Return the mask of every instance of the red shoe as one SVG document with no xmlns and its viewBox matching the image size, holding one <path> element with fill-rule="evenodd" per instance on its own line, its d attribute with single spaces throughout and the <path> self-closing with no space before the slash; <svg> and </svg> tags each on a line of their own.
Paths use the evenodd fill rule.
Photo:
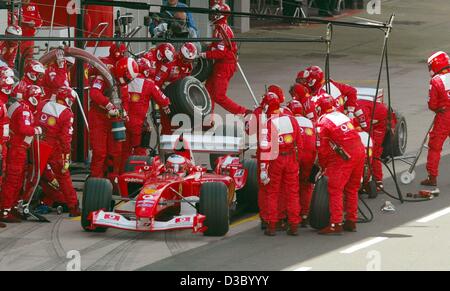
<svg viewBox="0 0 450 291">
<path fill-rule="evenodd" d="M 305 215 L 302 216 L 301 228 L 308 228 L 309 224 L 309 217 Z"/>
<path fill-rule="evenodd" d="M 427 179 L 421 182 L 421 185 L 426 186 L 431 186 L 436 187 L 437 185 L 437 177 L 435 176 L 431 176 L 430 174 Z"/>
<path fill-rule="evenodd" d="M 355 232 L 357 231 L 356 222 L 348 220 L 346 221 L 345 222 L 343 226 L 343 230 L 349 232 Z"/>
<path fill-rule="evenodd" d="M 77 206 L 73 207 L 70 207 L 69 210 L 69 217 L 71 217 L 72 218 L 81 216 L 81 212 L 79 207 Z"/>
<path fill-rule="evenodd" d="M 330 224 L 330 225 L 324 228 L 318 232 L 318 234 L 323 235 L 341 235 L 343 231 L 343 229 L 342 224 Z"/>
<path fill-rule="evenodd" d="M 264 233 L 267 236 L 276 236 L 276 229 L 277 223 L 271 222 L 269 223 L 267 223 L 267 227 Z"/>
<path fill-rule="evenodd" d="M 289 228 L 288 229 L 287 234 L 291 236 L 298 236 L 298 224 L 289 224 Z"/>
<path fill-rule="evenodd" d="M 22 219 L 13 214 L 11 210 L 4 209 L 0 211 L 0 222 L 11 223 L 21 223 L 22 221 Z"/>
</svg>

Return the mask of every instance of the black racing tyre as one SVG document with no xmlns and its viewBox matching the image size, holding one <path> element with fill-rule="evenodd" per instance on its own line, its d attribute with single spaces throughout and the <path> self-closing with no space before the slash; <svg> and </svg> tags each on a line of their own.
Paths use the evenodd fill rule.
<svg viewBox="0 0 450 291">
<path fill-rule="evenodd" d="M 137 166 L 145 165 L 149 166 L 152 165 L 153 159 L 152 157 L 148 156 L 130 156 L 127 160 L 124 168 L 124 172 L 126 173 L 133 172 L 135 171 Z"/>
<path fill-rule="evenodd" d="M 223 236 L 229 231 L 229 216 L 228 193 L 228 188 L 224 183 L 218 182 L 209 182 L 202 185 L 200 191 L 199 213 L 206 216 L 205 225 L 208 229 L 204 233 L 205 236 Z"/>
<path fill-rule="evenodd" d="M 164 91 L 165 95 L 169 97 L 171 101 L 171 106 L 172 116 L 179 114 L 187 114 L 192 119 L 196 116 L 204 117 L 210 114 L 212 110 L 212 102 L 208 92 L 203 84 L 197 79 L 191 76 L 188 76 L 169 85 Z"/>
<path fill-rule="evenodd" d="M 316 182 L 311 202 L 309 218 L 311 227 L 315 229 L 322 229 L 329 225 L 330 219 L 329 201 L 328 184 L 328 179 L 325 175 Z"/>
<path fill-rule="evenodd" d="M 393 135 L 390 130 L 387 131 L 386 136 L 383 143 L 383 151 L 382 158 L 392 157 L 392 153 L 396 157 L 402 156 L 405 154 L 407 146 L 408 136 L 407 127 L 407 123 L 405 118 L 401 113 L 395 112 L 397 122 Z"/>
<path fill-rule="evenodd" d="M 258 197 L 259 187 L 257 169 L 258 171 L 257 161 L 253 159 L 250 160 L 244 160 L 243 163 L 244 169 L 246 169 L 248 173 L 246 185 L 241 189 L 237 191 L 237 196 L 238 204 L 242 201 L 246 210 L 250 212 L 259 212 L 258 201 Z"/>
<path fill-rule="evenodd" d="M 198 79 L 199 81 L 204 82 L 207 80 L 212 73 L 214 63 L 213 60 L 201 58 L 200 58 L 196 60 L 191 76 L 192 76 Z"/>
<path fill-rule="evenodd" d="M 82 202 L 82 209 L 81 224 L 84 230 L 88 232 L 106 232 L 107 228 L 103 227 L 98 227 L 94 230 L 87 229 L 90 225 L 90 221 L 88 219 L 88 215 L 92 212 L 100 210 L 104 210 L 108 212 L 112 210 L 112 199 L 113 187 L 111 183 L 108 179 L 96 178 L 89 178 L 86 182 L 84 188 Z"/>
</svg>

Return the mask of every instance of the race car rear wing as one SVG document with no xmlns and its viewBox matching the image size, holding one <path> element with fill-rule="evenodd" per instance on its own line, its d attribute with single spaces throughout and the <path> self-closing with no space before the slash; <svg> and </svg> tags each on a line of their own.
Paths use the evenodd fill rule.
<svg viewBox="0 0 450 291">
<path fill-rule="evenodd" d="M 178 143 L 184 141 L 186 151 L 187 150 L 191 150 L 192 152 L 203 153 L 230 154 L 240 154 L 244 152 L 246 148 L 244 137 L 221 136 L 204 134 L 206 135 L 199 134 L 195 135 L 187 134 L 182 134 L 182 140 L 180 140 L 180 135 L 162 135 L 160 139 L 160 152 L 173 152 L 176 148 Z"/>
<path fill-rule="evenodd" d="M 373 101 L 376 92 L 376 88 L 366 88 L 358 87 L 356 88 L 357 92 L 357 98 L 358 100 L 362 100 Z M 384 95 L 384 91 L 383 89 L 379 89 L 377 94 L 377 102 L 383 103 Z"/>
</svg>

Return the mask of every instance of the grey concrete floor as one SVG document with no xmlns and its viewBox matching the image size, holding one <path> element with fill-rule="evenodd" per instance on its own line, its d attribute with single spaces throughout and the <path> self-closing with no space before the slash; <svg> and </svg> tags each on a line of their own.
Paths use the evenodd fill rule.
<svg viewBox="0 0 450 291">
<path fill-rule="evenodd" d="M 103 234 L 82 233 L 79 222 L 62 216 L 50 215 L 51 224 L 42 224 L 27 222 L 0 230 L 0 270 L 65 270 L 71 263 L 68 251 L 75 250 L 81 254 L 81 270 L 132 270 L 142 268 L 146 270 L 370 270 L 449 270 L 450 266 L 446 258 L 450 255 L 449 236 L 450 216 L 440 216 L 432 220 L 416 222 L 421 218 L 447 208 L 450 204 L 448 171 L 450 166 L 450 157 L 446 156 L 442 162 L 442 175 L 440 182 L 441 196 L 430 202 L 401 204 L 383 195 L 375 200 L 368 201 L 375 214 L 375 222 L 359 225 L 358 233 L 335 237 L 320 237 L 310 230 L 304 230 L 299 237 L 294 238 L 281 234 L 274 238 L 264 237 L 258 228 L 258 221 L 253 216 L 235 223 L 225 238 L 207 238 L 184 231 L 144 234 L 129 233 L 113 230 Z M 439 50 L 450 50 L 450 42 L 448 37 L 450 4 L 447 0 L 390 0 L 382 2 L 382 15 L 369 16 L 364 11 L 356 15 L 344 15 L 342 19 L 355 21 L 354 16 L 364 17 L 386 21 L 392 13 L 396 12 L 396 21 L 389 45 L 391 71 L 392 99 L 394 107 L 406 116 L 409 128 L 408 152 L 416 151 L 432 119 L 432 115 L 426 106 L 429 77 L 425 61 L 432 52 Z M 324 46 L 317 44 L 265 44 L 247 43 L 240 46 L 240 60 L 249 80 L 258 96 L 264 92 L 265 85 L 276 83 L 288 89 L 300 69 L 311 64 L 324 65 Z M 378 73 L 383 33 L 375 30 L 336 27 L 332 49 L 331 68 L 332 78 L 357 86 L 375 87 Z M 278 28 L 258 28 L 244 35 L 259 37 L 284 36 L 324 35 L 326 29 L 320 25 L 304 25 Z M 240 76 L 236 75 L 230 86 L 229 95 L 248 107 L 253 106 L 250 96 Z M 393 201 L 398 210 L 393 214 L 385 214 L 378 211 L 385 200 Z M 404 192 L 416 192 L 419 188 L 416 180 L 411 186 L 401 186 Z M 418 170 L 417 181 L 426 175 L 422 164 Z M 386 179 L 387 190 L 393 192 L 392 180 Z M 407 167 L 399 163 L 399 173 Z M 387 85 L 384 77 L 382 87 Z M 447 145 L 444 153 L 449 153 Z"/>
</svg>

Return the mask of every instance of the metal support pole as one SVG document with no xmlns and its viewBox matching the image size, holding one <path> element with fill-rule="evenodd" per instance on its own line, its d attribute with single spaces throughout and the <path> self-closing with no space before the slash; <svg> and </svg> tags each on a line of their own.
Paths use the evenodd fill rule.
<svg viewBox="0 0 450 291">
<path fill-rule="evenodd" d="M 78 134 L 76 142 L 77 143 L 76 148 L 77 148 L 76 155 L 76 162 L 84 162 L 86 149 L 85 148 L 85 136 L 86 132 L 84 129 L 84 122 L 83 118 L 77 118 L 77 134 Z M 76 71 L 77 91 L 79 98 L 79 102 L 80 110 L 84 110 L 83 105 L 85 103 L 84 86 L 84 62 L 79 58 L 76 63 Z M 78 15 L 77 13 L 77 28 L 75 34 L 76 38 L 83 38 L 85 5 L 83 0 L 82 0 L 80 4 L 80 10 Z M 75 45 L 78 48 L 83 49 L 84 45 L 83 41 L 76 40 Z"/>
<path fill-rule="evenodd" d="M 326 41 L 326 53 L 325 70 L 326 86 L 326 90 L 328 94 L 331 94 L 330 77 L 330 62 L 331 46 L 333 35 L 333 26 L 330 22 L 327 26 Z"/>
<path fill-rule="evenodd" d="M 242 68 L 239 63 L 240 62 L 237 62 L 237 66 L 239 70 L 239 71 L 242 76 L 247 87 L 251 94 L 256 106 L 260 105 L 250 85 Z"/>
<path fill-rule="evenodd" d="M 54 0 L 53 8 L 52 12 L 52 16 L 50 26 L 49 37 L 51 37 L 53 32 L 54 22 L 55 13 L 56 7 L 56 2 L 58 1 Z M 50 50 L 50 40 L 47 44 L 47 54 Z"/>
</svg>

